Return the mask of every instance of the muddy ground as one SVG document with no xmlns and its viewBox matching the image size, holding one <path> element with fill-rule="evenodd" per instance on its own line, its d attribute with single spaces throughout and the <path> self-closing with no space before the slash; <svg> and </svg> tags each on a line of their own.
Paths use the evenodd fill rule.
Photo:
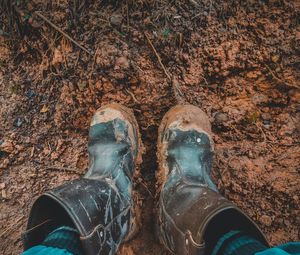
<svg viewBox="0 0 300 255">
<path fill-rule="evenodd" d="M 0 254 L 18 254 L 22 249 L 21 233 L 25 228 L 29 210 L 35 198 L 44 191 L 71 179 L 80 177 L 87 169 L 87 137 L 90 118 L 97 108 L 109 102 L 117 102 L 132 108 L 139 123 L 146 150 L 141 168 L 142 178 L 137 188 L 142 197 L 143 207 L 143 225 L 139 235 L 122 249 L 119 254 L 167 254 L 155 239 L 155 172 L 157 168 L 155 152 L 158 126 L 165 112 L 178 102 L 190 103 L 200 107 L 207 113 L 212 121 L 216 151 L 213 177 L 222 193 L 248 213 L 264 231 L 272 245 L 299 240 L 300 212 L 300 180 L 299 176 L 300 149 L 299 145 L 300 119 L 300 1 L 275 0 L 255 1 L 213 1 L 205 0 L 157 1 L 153 0 L 135 1 L 41 1 L 28 1 L 17 1 L 15 8 L 9 8 L 7 1 L 1 2 L 0 43 L 0 114 L 1 118 L 0 135 Z M 68 41 L 58 28 L 68 34 L 75 42 Z"/>
</svg>

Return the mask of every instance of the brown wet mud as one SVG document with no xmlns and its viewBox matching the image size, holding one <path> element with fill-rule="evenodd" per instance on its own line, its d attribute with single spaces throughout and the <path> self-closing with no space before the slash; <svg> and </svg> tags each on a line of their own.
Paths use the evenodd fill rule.
<svg viewBox="0 0 300 255">
<path fill-rule="evenodd" d="M 198 106 L 208 115 L 212 125 L 215 153 L 213 177 L 222 194 L 241 208 L 261 227 L 272 245 L 299 240 L 299 224 L 300 183 L 299 172 L 300 93 L 299 84 L 300 6 L 298 1 L 247 1 L 240 3 L 233 1 L 33 1 L 20 3 L 12 14 L 4 5 L 0 14 L 1 21 L 0 50 L 0 226 L 0 254 L 18 254 L 22 249 L 21 233 L 25 230 L 29 210 L 35 198 L 46 190 L 83 175 L 88 167 L 87 144 L 89 124 L 94 113 L 99 107 L 114 101 L 132 109 L 139 125 L 145 150 L 140 168 L 141 175 L 136 183 L 141 207 L 141 230 L 134 239 L 121 248 L 119 254 L 167 254 L 157 241 L 155 231 L 156 180 L 155 175 L 158 168 L 156 153 L 158 128 L 165 113 L 180 101 Z M 69 40 L 61 31 L 67 34 L 91 53 L 87 53 Z M 57 29 L 35 13 L 37 11 L 62 30 Z M 19 26 L 11 17 L 20 16 Z"/>
</svg>

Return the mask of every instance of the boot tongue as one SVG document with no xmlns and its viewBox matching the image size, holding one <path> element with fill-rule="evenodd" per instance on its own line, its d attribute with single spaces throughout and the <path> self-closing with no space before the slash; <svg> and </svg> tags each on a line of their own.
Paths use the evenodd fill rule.
<svg viewBox="0 0 300 255">
<path fill-rule="evenodd" d="M 124 161 L 130 148 L 127 144 L 123 143 L 107 143 L 105 144 L 96 144 L 89 146 L 90 168 L 92 168 L 93 174 L 94 176 L 98 175 L 107 177 L 113 175 L 114 173 L 114 169 L 118 167 L 121 163 L 121 161 Z"/>
<path fill-rule="evenodd" d="M 127 126 L 125 122 L 119 119 L 115 119 L 115 120 L 103 123 L 96 124 L 91 126 L 89 136 L 89 142 L 88 149 L 90 162 L 88 171 L 85 177 L 94 178 L 116 178 L 119 173 L 119 169 L 122 165 L 122 167 L 129 179 L 131 179 L 132 173 L 128 170 L 133 169 L 133 156 L 131 148 L 131 142 L 128 136 L 128 130 Z"/>
<path fill-rule="evenodd" d="M 94 144 L 96 143 L 100 143 L 115 142 L 124 141 L 129 144 L 130 144 L 130 140 L 128 136 L 128 128 L 125 122 L 120 119 L 116 119 L 108 122 L 104 122 L 93 125 L 90 127 L 89 136 L 89 146 Z"/>
<path fill-rule="evenodd" d="M 201 133 L 195 130 L 187 131 L 183 131 L 178 129 L 174 129 L 169 131 L 170 133 L 168 137 L 169 138 L 168 145 L 168 155 L 167 160 L 169 169 L 173 171 L 177 171 L 177 175 L 178 173 L 184 181 L 191 183 L 209 186 L 212 190 L 217 190 L 210 177 L 213 156 L 212 149 L 208 135 L 204 133 Z"/>
</svg>

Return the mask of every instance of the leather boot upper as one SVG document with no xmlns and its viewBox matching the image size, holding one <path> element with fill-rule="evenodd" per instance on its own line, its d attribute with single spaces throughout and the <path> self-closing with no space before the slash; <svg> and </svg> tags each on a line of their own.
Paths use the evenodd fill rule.
<svg viewBox="0 0 300 255">
<path fill-rule="evenodd" d="M 219 194 L 215 185 L 210 177 L 213 161 L 213 154 L 214 150 L 209 119 L 205 113 L 197 107 L 189 105 L 173 107 L 164 117 L 159 129 L 158 144 L 158 150 L 159 170 L 157 174 L 158 188 L 160 195 L 158 214 L 158 234 L 161 242 L 173 253 L 183 255 L 206 254 L 210 244 L 214 242 L 213 239 L 225 232 L 234 229 L 239 229 L 246 230 L 262 241 L 266 242 L 264 237 L 254 222 L 233 204 Z"/>
<path fill-rule="evenodd" d="M 89 255 L 100 254 L 115 254 L 120 244 L 130 237 L 136 232 L 138 224 L 133 195 L 133 179 L 137 174 L 134 167 L 139 163 L 141 144 L 136 121 L 129 109 L 116 104 L 112 104 L 101 108 L 95 113 L 90 127 L 88 148 L 89 156 L 89 168 L 84 177 L 64 184 L 41 195 L 34 203 L 30 213 L 27 230 L 24 236 L 24 242 L 25 250 L 42 242 L 49 232 L 62 225 L 70 226 L 78 230 L 84 253 Z"/>
</svg>

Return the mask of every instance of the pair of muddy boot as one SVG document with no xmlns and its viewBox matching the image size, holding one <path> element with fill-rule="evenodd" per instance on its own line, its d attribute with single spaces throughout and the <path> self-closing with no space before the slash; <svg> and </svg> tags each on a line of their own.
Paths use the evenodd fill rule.
<svg viewBox="0 0 300 255">
<path fill-rule="evenodd" d="M 136 166 L 140 163 L 142 147 L 137 123 L 131 111 L 125 107 L 117 104 L 111 104 L 101 108 L 95 113 L 90 127 L 88 148 L 89 154 L 89 169 L 83 178 L 69 182 L 44 194 L 37 199 L 32 208 L 25 237 L 25 250 L 42 242 L 50 231 L 60 226 L 71 226 L 78 230 L 84 254 L 114 254 L 121 243 L 131 238 L 137 231 L 139 227 L 139 216 L 134 197 L 133 185 L 134 179 L 137 175 Z M 250 234 L 261 242 L 266 243 L 264 236 L 254 222 L 233 204 L 220 195 L 210 176 L 213 160 L 213 142 L 211 136 L 211 128 L 208 118 L 203 111 L 196 107 L 189 105 L 173 107 L 165 116 L 159 129 L 158 148 L 159 170 L 157 174 L 157 181 L 160 194 L 158 209 L 157 234 L 162 244 L 173 253 L 182 255 L 187 254 L 209 254 L 219 237 L 231 230 L 240 230 Z"/>
</svg>

